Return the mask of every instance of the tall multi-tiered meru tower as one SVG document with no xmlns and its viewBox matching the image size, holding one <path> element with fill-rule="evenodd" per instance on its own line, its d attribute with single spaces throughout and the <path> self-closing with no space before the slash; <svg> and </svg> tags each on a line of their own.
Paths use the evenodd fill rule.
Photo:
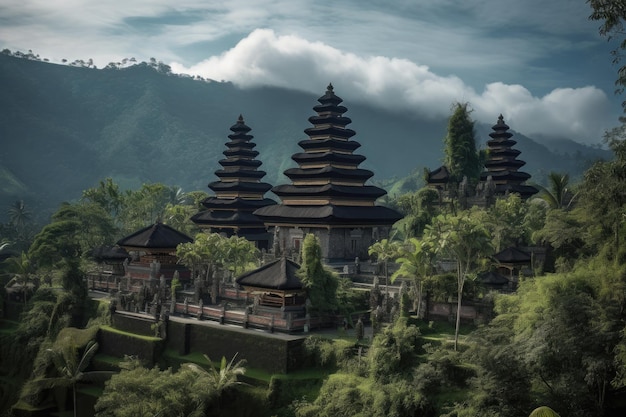
<svg viewBox="0 0 626 417">
<path fill-rule="evenodd" d="M 277 204 L 274 200 L 264 197 L 265 193 L 270 190 L 272 185 L 260 181 L 267 173 L 257 169 L 262 165 L 261 161 L 255 159 L 260 153 L 254 149 L 257 145 L 250 140 L 254 137 L 248 133 L 252 130 L 245 124 L 242 115 L 230 129 L 233 133 L 228 136 L 230 141 L 225 144 L 228 149 L 222 153 L 227 157 L 218 162 L 224 168 L 214 172 L 220 181 L 211 182 L 208 186 L 215 194 L 201 202 L 206 209 L 192 216 L 192 221 L 202 228 L 217 233 L 223 233 L 228 236 L 235 235 L 244 237 L 249 240 L 255 242 L 259 249 L 268 249 L 272 237 L 267 231 L 263 221 L 252 213 L 259 208 Z"/>
<path fill-rule="evenodd" d="M 334 93 L 332 85 L 329 85 L 325 94 L 317 100 L 321 103 L 313 108 L 317 115 L 308 118 L 313 127 L 304 130 L 309 138 L 298 142 L 303 151 L 292 156 L 298 167 L 287 169 L 284 173 L 293 183 L 276 186 L 271 190 L 283 201 L 278 205 L 268 205 L 257 210 L 253 213 L 263 220 L 266 225 L 271 228 L 275 239 L 274 246 L 287 253 L 298 251 L 305 233 L 313 233 L 320 239 L 324 259 L 328 261 L 361 258 L 368 258 L 368 247 L 379 239 L 387 238 L 392 225 L 403 216 L 390 208 L 377 205 L 375 200 L 386 194 L 385 190 L 365 183 L 374 175 L 371 171 L 358 167 L 366 157 L 352 153 L 362 145 L 350 138 L 356 135 L 354 131 L 345 127 L 352 121 L 343 115 L 348 110 L 341 104 L 343 100 Z"/>
<path fill-rule="evenodd" d="M 495 187 L 495 195 L 504 195 L 508 193 L 518 193 L 522 198 L 527 199 L 539 191 L 533 186 L 524 184 L 532 175 L 518 170 L 527 163 L 517 158 L 521 152 L 513 147 L 517 142 L 512 138 L 513 134 L 509 130 L 509 126 L 505 123 L 502 115 L 500 115 L 490 134 L 491 139 L 487 141 L 488 149 L 488 158 L 485 164 L 486 171 L 481 172 L 480 180 L 486 182 L 491 178 Z"/>
</svg>

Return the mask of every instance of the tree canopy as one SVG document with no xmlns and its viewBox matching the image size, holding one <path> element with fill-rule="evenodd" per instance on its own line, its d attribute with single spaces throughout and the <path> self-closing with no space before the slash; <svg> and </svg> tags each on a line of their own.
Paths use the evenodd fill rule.
<svg viewBox="0 0 626 417">
<path fill-rule="evenodd" d="M 444 139 L 444 165 L 448 168 L 452 182 L 460 183 L 466 176 L 471 185 L 476 183 L 482 168 L 481 159 L 476 147 L 474 122 L 470 117 L 471 110 L 468 103 L 460 103 L 458 102 L 453 105 L 453 113 L 448 122 L 447 133 Z"/>
</svg>

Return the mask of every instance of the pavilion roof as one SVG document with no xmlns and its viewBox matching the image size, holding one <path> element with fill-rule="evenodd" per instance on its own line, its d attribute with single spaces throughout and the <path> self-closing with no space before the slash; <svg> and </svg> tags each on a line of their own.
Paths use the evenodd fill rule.
<svg viewBox="0 0 626 417">
<path fill-rule="evenodd" d="M 450 174 L 446 166 L 441 166 L 433 171 L 429 171 L 427 181 L 430 184 L 434 184 L 447 183 L 450 178 Z"/>
<path fill-rule="evenodd" d="M 120 239 L 116 244 L 122 247 L 143 248 L 149 249 L 174 248 L 180 244 L 193 242 L 192 238 L 163 223 L 157 222 L 138 231 L 124 238 Z"/>
<path fill-rule="evenodd" d="M 485 285 L 492 286 L 499 286 L 508 285 L 510 279 L 496 272 L 492 271 L 487 272 L 479 275 L 478 278 L 481 283 Z"/>
<path fill-rule="evenodd" d="M 515 247 L 509 247 L 494 255 L 493 256 L 498 262 L 503 263 L 530 263 L 532 257 L 527 253 Z"/>
<path fill-rule="evenodd" d="M 106 261 L 104 260 L 115 261 L 117 260 L 122 261 L 125 259 L 130 259 L 130 254 L 123 248 L 119 246 L 98 246 L 93 249 L 90 254 L 93 259 L 99 262 Z"/>
<path fill-rule="evenodd" d="M 243 274 L 236 279 L 237 284 L 246 287 L 251 287 L 272 290 L 299 290 L 303 289 L 303 285 L 296 273 L 300 269 L 300 265 L 284 257 L 266 264 L 254 270 Z"/>
</svg>

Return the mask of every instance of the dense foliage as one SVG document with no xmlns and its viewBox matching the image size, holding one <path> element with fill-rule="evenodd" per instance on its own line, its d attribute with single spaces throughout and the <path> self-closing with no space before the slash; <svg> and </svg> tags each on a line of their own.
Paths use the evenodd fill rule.
<svg viewBox="0 0 626 417">
<path fill-rule="evenodd" d="M 444 139 L 444 164 L 448 169 L 453 183 L 460 183 L 465 177 L 470 184 L 476 184 L 482 169 L 482 163 L 481 156 L 477 151 L 474 125 L 474 121 L 470 117 L 471 110 L 468 107 L 468 103 L 455 103 L 453 107 L 453 113 L 448 122 L 447 134 Z"/>
</svg>

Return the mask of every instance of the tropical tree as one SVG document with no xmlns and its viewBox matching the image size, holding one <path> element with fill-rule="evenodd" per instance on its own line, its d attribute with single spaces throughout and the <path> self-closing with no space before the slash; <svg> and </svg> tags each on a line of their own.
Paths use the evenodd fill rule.
<svg viewBox="0 0 626 417">
<path fill-rule="evenodd" d="M 388 266 L 388 262 L 394 259 L 398 256 L 399 242 L 393 241 L 390 239 L 384 239 L 373 244 L 368 248 L 368 255 L 375 255 L 377 262 L 382 265 L 385 279 L 385 293 L 388 294 L 389 275 Z"/>
<path fill-rule="evenodd" d="M 589 18 L 592 20 L 601 22 L 599 29 L 600 35 L 607 36 L 609 40 L 618 40 L 617 47 L 611 52 L 614 64 L 619 64 L 622 60 L 623 56 L 623 52 L 626 48 L 626 40 L 624 37 L 624 22 L 626 22 L 626 5 L 623 0 L 587 0 L 593 11 Z M 618 87 L 617 92 L 622 93 L 626 84 L 626 66 L 621 64 L 617 71 L 618 75 L 616 82 Z M 622 107 L 626 108 L 626 102 L 622 102 Z"/>
<path fill-rule="evenodd" d="M 543 200 L 551 209 L 570 209 L 576 198 L 577 194 L 570 189 L 569 184 L 569 175 L 554 172 L 550 172 L 547 179 L 549 184 L 547 188 L 540 185 L 534 185 L 540 191 L 536 198 Z"/>
<path fill-rule="evenodd" d="M 143 184 L 139 190 L 133 191 L 126 191 L 123 197 L 123 209 L 120 215 L 120 220 L 123 226 L 124 231 L 130 232 L 154 223 L 157 221 L 163 221 L 167 204 L 177 204 L 182 195 L 178 188 L 170 187 L 160 183 L 154 183 L 152 184 Z"/>
<path fill-rule="evenodd" d="M 395 204 L 399 211 L 405 216 L 395 228 L 401 230 L 407 238 L 412 237 L 418 237 L 422 235 L 425 228 L 431 220 L 438 212 L 439 193 L 434 189 L 430 187 L 425 187 L 416 192 L 403 194 L 396 199 Z"/>
<path fill-rule="evenodd" d="M 226 259 L 226 251 L 225 242 L 226 238 L 216 233 L 198 233 L 193 242 L 178 245 L 177 250 L 177 256 L 180 262 L 191 270 L 194 277 L 202 268 L 205 272 L 204 282 L 209 282 L 216 272 L 223 267 Z"/>
<path fill-rule="evenodd" d="M 79 258 L 84 254 L 88 253 L 95 247 L 112 243 L 116 235 L 116 230 L 111 217 L 100 205 L 93 203 L 81 203 L 75 204 L 63 203 L 59 209 L 52 217 L 52 222 L 44 227 L 35 239 L 29 251 L 29 255 L 41 266 L 52 266 L 65 259 L 72 258 Z"/>
<path fill-rule="evenodd" d="M 6 227 L 6 236 L 10 236 L 15 247 L 19 250 L 26 250 L 32 241 L 33 235 L 33 228 L 32 213 L 23 200 L 19 200 L 10 205 L 7 211 L 9 221 Z"/>
<path fill-rule="evenodd" d="M 188 363 L 184 365 L 192 370 L 198 377 L 200 385 L 206 387 L 207 394 L 216 397 L 218 402 L 218 410 L 220 407 L 220 400 L 224 392 L 228 391 L 234 387 L 243 383 L 239 381 L 238 377 L 245 374 L 246 370 L 245 365 L 245 360 L 240 360 L 236 361 L 237 353 L 229 361 L 224 357 L 222 357 L 219 370 L 214 367 L 209 357 L 204 355 L 210 366 L 206 369 L 193 363 Z"/>
<path fill-rule="evenodd" d="M 338 278 L 336 273 L 325 267 L 322 261 L 321 249 L 318 238 L 312 234 L 307 234 L 303 241 L 301 253 L 302 261 L 301 268 L 297 273 L 304 287 L 305 287 L 313 309 L 324 312 L 336 310 L 337 306 L 337 298 Z"/>
<path fill-rule="evenodd" d="M 225 242 L 225 264 L 231 269 L 234 276 L 244 272 L 249 264 L 257 259 L 259 255 L 259 252 L 254 243 L 247 240 L 246 238 L 233 235 Z"/>
<path fill-rule="evenodd" d="M 518 194 L 514 193 L 503 198 L 499 198 L 487 210 L 480 210 L 476 209 L 472 210 L 472 215 L 476 217 L 478 221 L 482 222 L 485 227 L 491 236 L 494 249 L 497 253 L 509 246 L 529 243 L 531 232 L 527 219 L 527 215 L 529 211 L 529 206 Z"/>
<path fill-rule="evenodd" d="M 612 254 L 612 258 L 616 263 L 620 259 L 622 247 L 624 218 L 626 210 L 626 140 L 626 125 L 607 133 L 605 139 L 615 156 L 613 160 L 597 162 L 585 172 L 583 181 L 580 188 L 580 194 L 579 205 L 583 213 L 583 218 L 588 226 L 586 235 L 588 242 L 600 247 L 605 246 Z"/>
<path fill-rule="evenodd" d="M 452 107 L 453 113 L 448 122 L 447 134 L 444 139 L 444 164 L 448 169 L 453 183 L 460 183 L 466 176 L 470 184 L 476 184 L 482 169 L 481 157 L 476 148 L 474 122 L 470 117 L 471 110 L 468 103 L 463 103 L 455 102 Z"/>
<path fill-rule="evenodd" d="M 455 261 L 456 265 L 457 293 L 457 305 L 454 346 L 457 351 L 460 326 L 460 318 L 463 290 L 467 279 L 474 279 L 478 270 L 484 262 L 486 257 L 492 253 L 490 237 L 483 225 L 470 215 L 467 210 L 457 215 L 441 215 L 435 218 L 433 222 L 426 232 L 430 240 L 437 243 L 435 251 L 440 259 L 450 259 Z"/>
<path fill-rule="evenodd" d="M 83 191 L 82 196 L 83 200 L 98 204 L 107 212 L 114 217 L 118 215 L 123 205 L 123 194 L 120 190 L 118 185 L 110 178 L 106 178 L 105 180 L 100 181 L 98 186 Z"/>
<path fill-rule="evenodd" d="M 24 229 L 30 221 L 32 217 L 32 213 L 27 207 L 23 200 L 19 200 L 12 204 L 7 211 L 9 218 L 9 223 L 14 227 L 19 230 Z"/>
<path fill-rule="evenodd" d="M 434 260 L 435 256 L 433 242 L 422 239 L 412 238 L 403 245 L 399 245 L 398 257 L 395 261 L 400 264 L 399 268 L 391 277 L 392 284 L 398 277 L 404 277 L 412 279 L 414 284 L 417 289 L 417 315 L 420 317 L 423 284 L 424 280 L 432 276 L 435 270 Z"/>
<path fill-rule="evenodd" d="M 114 373 L 110 371 L 88 371 L 86 370 L 98 349 L 98 343 L 94 341 L 90 341 L 85 348 L 84 352 L 79 357 L 77 347 L 71 344 L 66 344 L 61 350 L 47 349 L 58 376 L 43 378 L 35 382 L 41 386 L 47 388 L 64 387 L 68 387 L 72 389 L 73 401 L 73 408 L 74 416 L 77 416 L 76 386 L 79 382 L 88 381 L 102 381 L 108 379 Z"/>
<path fill-rule="evenodd" d="M 36 267 L 26 252 L 22 252 L 18 255 L 7 258 L 4 262 L 8 272 L 13 276 L 5 286 L 6 289 L 16 284 L 22 289 L 22 297 L 25 304 L 29 293 L 34 292 L 38 283 L 38 279 L 35 277 Z"/>
<path fill-rule="evenodd" d="M 188 235 L 192 235 L 200 229 L 189 219 L 198 211 L 193 205 L 176 205 L 168 204 L 165 209 L 164 214 L 163 223 L 167 224 L 177 230 Z"/>
<path fill-rule="evenodd" d="M 207 415 L 205 406 L 214 395 L 206 384 L 202 384 L 195 373 L 186 367 L 182 367 L 177 373 L 170 368 L 161 371 L 158 367 L 150 369 L 144 368 L 136 361 L 128 361 L 122 364 L 123 369 L 109 380 L 94 407 L 97 417 L 140 417 L 173 416 L 201 417 Z"/>
<path fill-rule="evenodd" d="M 619 280 L 623 282 L 623 270 L 596 258 L 567 274 L 556 274 L 522 282 L 516 296 L 496 299 L 496 310 L 506 326 L 514 330 L 514 335 L 511 340 L 534 380 L 533 383 L 538 393 L 545 397 L 542 403 L 554 404 L 567 416 L 603 416 L 607 402 L 618 393 L 612 389 L 611 381 L 615 383 L 614 390 L 623 388 L 616 377 L 616 354 L 624 318 L 615 307 L 619 301 L 600 289 L 606 282 L 610 285 L 605 289 L 614 292 L 618 289 L 614 281 L 601 278 L 607 276 L 622 276 Z"/>
</svg>

